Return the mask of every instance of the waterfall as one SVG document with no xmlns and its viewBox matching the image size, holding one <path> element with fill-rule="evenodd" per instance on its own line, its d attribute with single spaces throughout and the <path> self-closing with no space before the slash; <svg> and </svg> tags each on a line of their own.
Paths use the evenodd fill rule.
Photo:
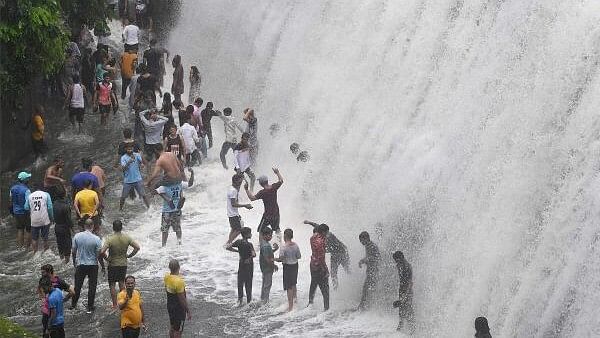
<svg viewBox="0 0 600 338">
<path fill-rule="evenodd" d="M 600 334 L 596 310 L 600 305 L 600 253 L 597 249 L 598 185 L 599 120 L 598 43 L 600 3 L 591 1 L 418 0 L 318 1 L 270 0 L 244 1 L 222 0 L 184 0 L 181 19 L 171 35 L 168 49 L 182 55 L 187 77 L 190 64 L 198 65 L 203 78 L 202 97 L 220 109 L 230 105 L 238 118 L 245 107 L 254 107 L 259 121 L 260 156 L 257 172 L 267 173 L 271 165 L 279 166 L 286 179 L 286 190 L 281 192 L 282 225 L 297 227 L 304 218 L 327 222 L 358 259 L 364 251 L 357 238 L 359 231 L 370 230 L 389 261 L 390 252 L 401 248 L 413 266 L 417 336 L 466 337 L 473 335 L 473 319 L 481 314 L 488 318 L 494 337 L 586 337 Z M 295 141 L 312 157 L 308 163 L 297 163 L 287 148 Z M 269 133 L 269 125 L 277 123 L 281 130 L 275 137 Z M 397 272 L 393 268 L 384 274 L 393 281 Z M 363 276 L 354 264 L 355 276 Z"/>
</svg>

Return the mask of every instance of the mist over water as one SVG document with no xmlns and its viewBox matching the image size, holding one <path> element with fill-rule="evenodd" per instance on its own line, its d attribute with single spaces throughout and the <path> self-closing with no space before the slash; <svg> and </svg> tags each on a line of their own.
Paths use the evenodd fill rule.
<svg viewBox="0 0 600 338">
<path fill-rule="evenodd" d="M 190 63 L 198 66 L 202 75 L 202 97 L 220 109 L 231 105 L 237 118 L 246 106 L 255 108 L 259 123 L 260 158 L 256 173 L 268 173 L 271 165 L 278 165 L 287 181 L 279 195 L 283 226 L 304 234 L 299 238 L 307 266 L 310 251 L 306 239 L 310 231 L 300 223 L 304 218 L 326 223 L 350 247 L 354 274 L 342 277 L 343 288 L 332 296 L 332 303 L 349 310 L 358 299 L 363 272 L 355 264 L 364 251 L 357 238 L 359 231 L 369 230 L 388 259 L 391 251 L 401 248 L 413 266 L 417 336 L 471 337 L 474 317 L 486 315 L 495 337 L 583 337 L 600 335 L 596 310 L 600 305 L 600 259 L 597 224 L 599 204 L 598 161 L 600 124 L 597 113 L 600 85 L 598 81 L 600 3 L 560 1 L 260 1 L 185 0 L 181 19 L 169 42 L 169 50 L 182 55 L 187 78 Z M 395 295 L 395 269 L 385 271 L 393 292 L 373 313 L 344 316 L 339 306 L 326 322 L 340 333 L 369 332 L 375 316 L 389 324 L 372 325 L 373 334 L 393 333 L 398 317 L 388 308 Z M 295 141 L 312 156 L 308 163 L 297 163 L 287 148 Z M 217 148 L 222 137 L 221 121 L 213 121 Z M 248 221 L 254 229 L 262 208 L 257 205 Z M 227 174 L 216 197 L 225 205 Z M 282 130 L 273 138 L 268 129 L 275 122 Z M 224 209 L 220 223 L 226 224 Z"/>
</svg>

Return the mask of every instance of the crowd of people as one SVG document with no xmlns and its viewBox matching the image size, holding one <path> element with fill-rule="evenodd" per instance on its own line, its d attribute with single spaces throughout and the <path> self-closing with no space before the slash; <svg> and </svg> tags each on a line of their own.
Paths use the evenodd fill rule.
<svg viewBox="0 0 600 338">
<path fill-rule="evenodd" d="M 225 138 L 218 154 L 223 168 L 228 171 L 227 154 L 233 150 L 233 173 L 227 195 L 226 208 L 230 231 L 224 249 L 238 253 L 237 292 L 239 306 L 252 301 L 255 250 L 252 241 L 252 229 L 245 226 L 238 209 L 253 209 L 252 201 L 263 200 L 264 212 L 256 230 L 259 241 L 259 265 L 262 276 L 261 303 L 269 303 L 274 273 L 282 267 L 282 283 L 287 295 L 288 311 L 292 311 L 297 302 L 298 265 L 302 258 L 300 245 L 294 241 L 294 231 L 290 228 L 281 231 L 281 218 L 277 196 L 284 182 L 281 171 L 272 168 L 277 180 L 271 184 L 267 175 L 256 176 L 254 172 L 259 150 L 257 118 L 254 109 L 246 108 L 241 115 L 242 123 L 236 120 L 229 106 L 220 111 L 200 97 L 201 77 L 197 66 L 190 66 L 188 105 L 184 105 L 182 96 L 185 92 L 183 59 L 179 54 L 172 57 L 173 79 L 170 93 L 163 93 L 165 68 L 171 54 L 151 38 L 148 50 L 141 52 L 140 31 L 135 19 L 124 17 L 123 22 L 123 49 L 118 62 L 109 52 L 108 46 L 100 43 L 90 56 L 93 72 L 82 68 L 73 70 L 72 82 L 65 85 L 65 109 L 74 128 L 81 133 L 85 114 L 95 110 L 100 116 L 100 126 L 107 126 L 110 122 L 109 116 L 120 110 L 133 118 L 131 129 L 125 127 L 113 166 L 123 177 L 118 210 L 123 210 L 126 199 L 138 197 L 146 207 L 150 207 L 152 194 L 162 198 L 161 245 L 166 246 L 170 230 L 175 232 L 178 245 L 182 244 L 181 216 L 185 201 L 184 190 L 194 185 L 194 167 L 201 166 L 213 144 L 212 117 L 223 120 Z M 32 183 L 32 173 L 21 171 L 10 191 L 11 207 L 17 230 L 17 246 L 37 252 L 48 250 L 50 228 L 53 223 L 57 250 L 64 264 L 72 262 L 75 268 L 73 287 L 54 274 L 53 265 L 43 265 L 38 292 L 44 303 L 42 313 L 43 334 L 50 337 L 65 337 L 63 301 L 70 300 L 72 309 L 76 309 L 84 281 L 88 279 L 87 312 L 94 312 L 99 269 L 108 282 L 112 307 L 121 311 L 120 327 L 123 337 L 137 337 L 146 326 L 141 293 L 137 290 L 135 277 L 127 273 L 128 259 L 140 252 L 140 245 L 123 231 L 123 221 L 113 220 L 111 236 L 103 236 L 102 222 L 107 207 L 106 176 L 103 169 L 89 157 L 81 159 L 81 170 L 68 181 L 63 175 L 64 159 L 58 155 L 46 171 L 41 184 Z M 336 289 L 339 285 L 338 271 L 341 266 L 347 274 L 351 273 L 349 248 L 331 232 L 328 224 L 307 221 L 303 223 L 312 226 L 310 270 L 309 304 L 313 304 L 317 288 L 321 291 L 325 311 L 330 307 L 329 277 Z M 186 289 L 178 260 L 170 260 L 164 280 L 170 324 L 169 337 L 179 337 L 191 315 L 186 296 Z M 396 263 L 399 279 L 398 299 L 391 305 L 399 310 L 398 330 L 414 331 L 412 267 L 400 250 L 390 256 Z M 365 255 L 358 263 L 359 268 L 366 267 L 359 310 L 368 309 L 373 303 L 380 278 L 381 252 L 367 231 L 362 231 L 357 240 L 364 246 Z M 36 106 L 33 122 L 36 131 L 33 137 L 36 152 L 42 153 L 44 134 L 43 107 Z M 308 162 L 310 155 L 295 142 L 289 148 L 298 161 Z M 479 337 L 490 337 L 486 318 L 480 317 L 475 321 L 478 332 Z M 76 46 L 71 46 L 68 56 L 81 57 Z M 239 195 L 242 185 L 249 203 L 241 203 Z M 121 78 L 120 85 L 115 80 L 118 70 Z M 163 100 L 157 107 L 157 93 Z M 261 190 L 253 190 L 257 180 Z M 326 260 L 326 253 L 330 253 L 330 265 Z"/>
</svg>

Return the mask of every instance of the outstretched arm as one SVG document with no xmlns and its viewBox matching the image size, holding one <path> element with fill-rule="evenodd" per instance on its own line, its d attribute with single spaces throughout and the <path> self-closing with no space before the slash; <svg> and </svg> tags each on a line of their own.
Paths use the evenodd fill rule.
<svg viewBox="0 0 600 338">
<path fill-rule="evenodd" d="M 319 224 L 316 223 L 311 221 L 306 220 L 302 223 L 310 225 L 314 227 L 317 227 Z"/>
</svg>

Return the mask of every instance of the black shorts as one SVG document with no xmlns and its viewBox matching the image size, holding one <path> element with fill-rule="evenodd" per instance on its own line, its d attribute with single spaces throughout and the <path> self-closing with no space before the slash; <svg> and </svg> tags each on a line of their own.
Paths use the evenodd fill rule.
<svg viewBox="0 0 600 338">
<path fill-rule="evenodd" d="M 263 227 L 270 226 L 273 231 L 280 231 L 280 218 L 279 216 L 266 218 L 264 214 L 257 229 L 258 232 L 260 233 Z"/>
<path fill-rule="evenodd" d="M 124 282 L 127 272 L 127 266 L 108 266 L 108 282 L 111 283 Z"/>
<path fill-rule="evenodd" d="M 99 104 L 99 111 L 101 115 L 106 115 L 110 114 L 111 109 L 111 105 L 105 105 Z"/>
<path fill-rule="evenodd" d="M 298 270 L 298 265 L 297 263 L 295 264 L 283 264 L 283 286 L 284 290 L 287 290 L 292 288 L 296 286 L 297 282 Z"/>
<path fill-rule="evenodd" d="M 74 116 L 79 123 L 83 123 L 84 117 L 84 108 L 76 108 L 70 107 L 69 112 L 69 117 L 73 117 Z"/>
<path fill-rule="evenodd" d="M 180 332 L 182 332 L 184 328 L 185 320 L 186 316 L 185 315 L 185 311 L 182 309 L 178 307 L 177 308 L 173 308 L 167 307 L 170 321 L 171 328 L 175 331 Z"/>
<path fill-rule="evenodd" d="M 17 230 L 24 230 L 27 232 L 31 232 L 31 226 L 30 215 L 28 212 L 27 214 L 19 215 L 14 215 L 15 221 L 16 226 Z"/>
<path fill-rule="evenodd" d="M 229 223 L 232 230 L 241 231 L 242 226 L 241 217 L 242 216 L 236 216 L 232 217 L 229 217 Z"/>
<path fill-rule="evenodd" d="M 127 52 L 135 51 L 136 53 L 138 50 L 138 48 L 139 44 L 124 44 L 124 50 Z"/>
</svg>

